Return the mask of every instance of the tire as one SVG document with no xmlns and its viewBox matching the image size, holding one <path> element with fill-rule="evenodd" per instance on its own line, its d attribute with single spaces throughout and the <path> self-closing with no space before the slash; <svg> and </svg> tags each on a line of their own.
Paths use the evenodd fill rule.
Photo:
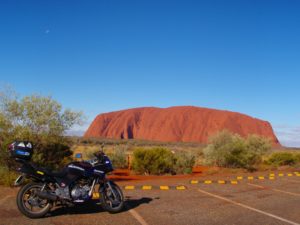
<svg viewBox="0 0 300 225">
<path fill-rule="evenodd" d="M 48 213 L 51 208 L 51 204 L 48 200 L 44 200 L 39 198 L 34 194 L 35 190 L 39 190 L 42 188 L 43 184 L 37 183 L 28 183 L 19 190 L 16 201 L 19 211 L 26 216 L 30 218 L 39 218 L 43 217 Z M 41 208 L 39 211 L 35 212 L 28 208 L 26 204 L 27 204 L 32 207 L 30 202 L 30 198 L 32 198 L 34 202 L 35 201 L 39 208 Z M 30 197 L 26 200 L 24 200 L 26 194 Z M 28 193 L 29 191 L 33 191 L 29 195 Z M 41 207 L 42 203 L 45 206 Z"/>
<path fill-rule="evenodd" d="M 101 199 L 100 197 L 101 206 L 102 206 L 104 210 L 108 211 L 110 213 L 117 213 L 122 211 L 124 207 L 124 197 L 121 188 L 116 184 L 113 182 L 109 181 L 110 187 L 106 182 L 105 186 L 107 186 L 101 190 L 103 191 L 100 192 Z M 117 203 L 118 201 L 118 205 L 113 203 L 114 199 Z M 114 195 L 113 196 L 112 191 L 116 194 Z M 113 189 L 111 192 L 110 185 L 112 189 Z M 115 196 L 117 197 L 117 199 L 114 197 Z"/>
</svg>

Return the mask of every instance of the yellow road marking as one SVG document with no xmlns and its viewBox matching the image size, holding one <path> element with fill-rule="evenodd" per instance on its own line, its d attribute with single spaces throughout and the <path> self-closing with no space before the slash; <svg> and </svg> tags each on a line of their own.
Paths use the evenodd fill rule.
<svg viewBox="0 0 300 225">
<path fill-rule="evenodd" d="M 169 190 L 169 186 L 160 186 L 160 190 Z"/>
<path fill-rule="evenodd" d="M 232 179 L 231 184 L 238 184 L 238 181 L 233 180 Z"/>
<path fill-rule="evenodd" d="M 142 185 L 142 190 L 151 190 L 152 188 L 152 186 L 150 185 L 144 185 L 143 187 Z"/>
<path fill-rule="evenodd" d="M 134 190 L 135 188 L 135 186 L 132 186 L 128 185 L 130 186 L 125 186 L 125 190 Z"/>
<path fill-rule="evenodd" d="M 225 184 L 225 181 L 223 180 L 219 180 L 218 183 L 221 184 Z"/>
<path fill-rule="evenodd" d="M 291 173 L 286 174 L 290 177 L 294 175 Z"/>
<path fill-rule="evenodd" d="M 211 184 L 213 182 L 210 180 L 205 180 L 204 183 L 207 184 Z"/>
<path fill-rule="evenodd" d="M 180 186 L 176 186 L 176 190 L 186 190 L 186 187 L 182 185 Z"/>
<path fill-rule="evenodd" d="M 269 177 L 269 180 L 274 180 L 275 178 L 276 177 L 271 177 L 273 176 Z"/>
<path fill-rule="evenodd" d="M 194 184 L 198 184 L 200 182 L 197 180 L 191 180 L 191 182 L 189 183 Z"/>
<path fill-rule="evenodd" d="M 212 197 L 216 198 L 223 201 L 228 202 L 235 205 L 239 206 L 258 213 L 271 217 L 286 223 L 294 225 L 299 225 L 298 223 L 288 220 L 270 213 L 260 210 L 244 204 L 240 203 L 224 197 L 208 192 L 205 191 L 200 189 L 197 189 L 200 193 L 205 194 Z"/>
<path fill-rule="evenodd" d="M 248 183 L 248 185 L 261 188 L 262 189 L 266 189 L 274 191 L 283 193 L 299 197 L 300 195 L 299 193 L 295 193 L 282 190 L 273 188 L 266 187 L 254 184 Z"/>
<path fill-rule="evenodd" d="M 255 178 L 252 176 L 248 176 L 248 180 L 253 180 Z"/>
<path fill-rule="evenodd" d="M 283 173 L 279 173 L 278 176 L 283 177 L 285 175 Z"/>
<path fill-rule="evenodd" d="M 276 176 L 274 175 L 276 174 L 273 173 L 269 174 L 269 176 Z"/>
<path fill-rule="evenodd" d="M 244 178 L 242 176 L 238 176 L 237 179 L 238 180 L 242 180 Z"/>
<path fill-rule="evenodd" d="M 260 180 L 264 180 L 266 178 L 263 176 L 259 176 L 258 179 Z"/>
</svg>

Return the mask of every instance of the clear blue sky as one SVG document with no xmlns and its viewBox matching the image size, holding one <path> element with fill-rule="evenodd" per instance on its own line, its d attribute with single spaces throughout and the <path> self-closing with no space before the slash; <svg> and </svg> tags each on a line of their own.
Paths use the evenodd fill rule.
<svg viewBox="0 0 300 225">
<path fill-rule="evenodd" d="M 50 94 L 66 107 L 84 111 L 90 121 L 99 113 L 133 107 L 148 106 L 164 107 L 178 105 L 192 105 L 236 111 L 270 121 L 283 144 L 300 146 L 300 106 L 299 102 L 300 70 L 300 2 L 296 0 L 268 1 L 241 0 L 197 1 L 153 1 L 122 1 L 64 1 L 60 0 L 42 1 L 21 1 L 8 0 L 0 2 L 0 85 L 10 84 L 15 90 L 23 95 L 34 93 Z"/>
</svg>

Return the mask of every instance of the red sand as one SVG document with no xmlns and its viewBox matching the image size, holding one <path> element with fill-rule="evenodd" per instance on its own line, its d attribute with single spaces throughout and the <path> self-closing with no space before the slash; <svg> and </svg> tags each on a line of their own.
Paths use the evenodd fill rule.
<svg viewBox="0 0 300 225">
<path fill-rule="evenodd" d="M 101 114 L 96 117 L 86 132 L 84 137 L 95 137 L 121 139 L 135 139 L 159 141 L 174 142 L 190 142 L 207 143 L 209 137 L 214 134 L 222 130 L 226 129 L 232 132 L 237 133 L 244 137 L 250 134 L 255 134 L 270 138 L 275 146 L 280 144 L 269 122 L 261 120 L 242 114 L 234 112 L 196 107 L 186 106 L 181 107 L 159 108 L 150 107 L 142 108 L 137 108 Z"/>
<path fill-rule="evenodd" d="M 127 169 L 117 169 L 113 171 L 112 175 L 109 175 L 109 178 L 116 181 L 134 181 L 151 180 L 170 179 L 174 179 L 181 178 L 179 179 L 185 178 L 189 178 L 198 177 L 203 175 L 202 172 L 207 171 L 209 167 L 198 166 L 193 168 L 193 174 L 175 175 L 135 175 L 131 174 L 131 171 Z"/>
</svg>

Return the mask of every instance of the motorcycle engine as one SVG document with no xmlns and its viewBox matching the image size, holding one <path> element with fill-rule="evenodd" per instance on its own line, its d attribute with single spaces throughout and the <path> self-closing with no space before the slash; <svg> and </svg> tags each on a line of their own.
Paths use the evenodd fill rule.
<svg viewBox="0 0 300 225">
<path fill-rule="evenodd" d="M 71 195 L 74 200 L 84 200 L 88 198 L 88 195 L 90 190 L 90 186 L 87 184 L 81 185 L 83 184 L 77 184 L 74 186 L 73 187 L 71 191 Z"/>
</svg>

